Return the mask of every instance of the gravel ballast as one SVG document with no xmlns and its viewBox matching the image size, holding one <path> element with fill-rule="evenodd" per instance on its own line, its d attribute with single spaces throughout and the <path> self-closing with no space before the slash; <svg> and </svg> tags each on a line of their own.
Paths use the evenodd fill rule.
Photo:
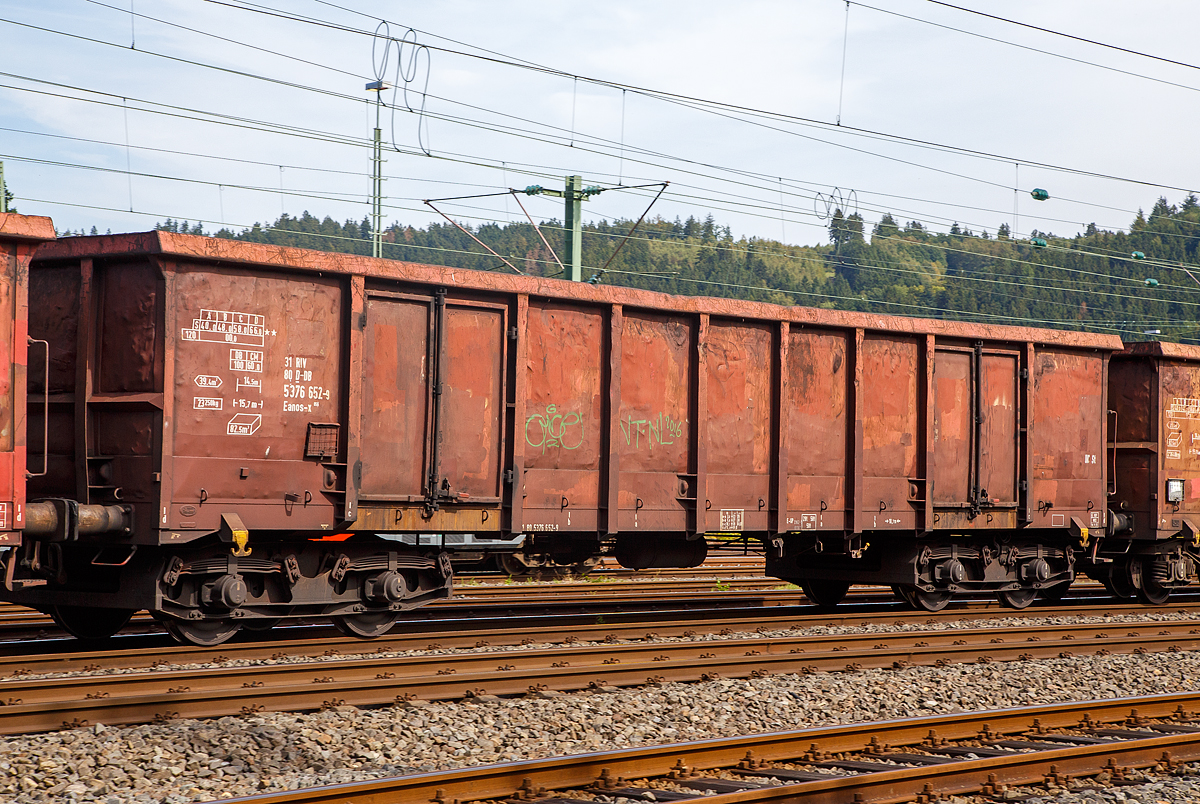
<svg viewBox="0 0 1200 804">
<path fill-rule="evenodd" d="M 394 706 L 366 711 L 347 706 L 311 714 L 266 713 L 209 721 L 179 720 L 133 727 L 96 726 L 48 734 L 0 738 L 0 799 L 16 802 L 191 802 L 498 762 L 834 724 L 1090 699 L 1194 690 L 1200 671 L 1200 653 L 1181 652 L 1149 655 L 1119 655 L 807 675 L 789 675 L 636 688 L 617 692 Z M 1076 799 L 1046 796 L 1045 801 L 1120 801 L 1081 791 Z M 1151 797 L 1125 800 L 1182 802 L 1160 789 Z M 1164 785 L 1193 785 L 1190 777 L 1168 777 Z"/>
</svg>

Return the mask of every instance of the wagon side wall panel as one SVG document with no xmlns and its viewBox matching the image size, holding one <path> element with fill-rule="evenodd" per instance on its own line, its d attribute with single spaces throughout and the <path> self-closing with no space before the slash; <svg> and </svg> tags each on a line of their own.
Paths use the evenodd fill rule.
<svg viewBox="0 0 1200 804">
<path fill-rule="evenodd" d="M 787 359 L 787 465 L 785 526 L 789 530 L 840 530 L 847 527 L 847 489 L 848 453 L 853 435 L 854 411 L 850 409 L 852 373 L 851 358 L 854 336 L 842 331 L 793 328 L 790 332 Z"/>
<path fill-rule="evenodd" d="M 47 385 L 47 363 L 41 354 L 42 348 L 39 343 L 28 371 L 28 396 L 27 432 L 37 434 L 28 444 L 29 464 L 39 471 L 45 466 L 46 475 L 30 479 L 28 486 L 31 495 L 73 497 L 76 491 L 75 464 L 75 411 L 76 359 L 79 319 L 80 269 L 78 263 L 48 267 L 33 265 L 29 275 L 29 293 L 35 301 L 29 312 L 29 336 L 49 343 L 49 381 Z M 48 390 L 51 398 L 46 444 L 42 439 L 45 417 L 44 393 Z"/>
<path fill-rule="evenodd" d="M 334 520 L 334 501 L 324 494 L 326 474 L 317 460 L 305 458 L 310 423 L 341 425 L 345 284 L 344 279 L 262 270 L 181 265 L 175 274 L 170 304 L 179 332 L 175 332 L 173 395 L 175 414 L 170 440 L 172 475 L 170 506 L 164 528 L 209 532 L 219 527 L 221 513 L 238 513 L 251 529 L 327 529 Z"/>
<path fill-rule="evenodd" d="M 1157 367 L 1155 361 L 1148 357 L 1119 357 L 1110 362 L 1108 406 L 1113 412 L 1115 431 L 1108 436 L 1116 455 L 1113 460 L 1115 493 L 1110 500 L 1110 508 L 1132 516 L 1135 536 L 1142 538 L 1154 538 L 1160 507 L 1152 495 L 1157 489 L 1160 459 L 1158 437 Z"/>
<path fill-rule="evenodd" d="M 863 339 L 860 357 L 862 365 L 862 465 L 862 498 L 858 503 L 865 530 L 896 529 L 913 529 L 917 526 L 916 511 L 910 501 L 917 499 L 917 486 L 912 481 L 918 479 L 918 449 L 923 444 L 919 390 L 924 384 L 925 370 L 922 364 L 920 344 L 915 340 L 888 333 L 870 333 Z"/>
<path fill-rule="evenodd" d="M 161 467 L 165 357 L 164 313 L 166 301 L 166 282 L 158 264 L 147 259 L 94 266 L 89 282 L 85 265 L 85 292 L 81 294 L 80 326 L 86 330 L 77 359 L 87 362 L 82 371 L 77 370 L 76 405 L 85 408 L 84 418 L 76 411 L 75 428 L 79 450 L 87 453 L 76 457 L 77 495 L 92 503 L 111 504 L 119 498 L 133 507 L 139 539 L 153 539 L 153 523 L 161 525 L 160 502 L 163 487 L 155 478 Z"/>
<path fill-rule="evenodd" d="M 16 545 L 20 543 L 20 530 L 24 523 L 23 510 L 26 501 L 27 439 L 27 382 L 29 311 L 28 303 L 30 263 L 40 242 L 54 238 L 53 226 L 47 218 L 5 214 L 0 216 L 0 545 Z M 40 448 L 43 433 L 40 427 L 35 438 Z M 40 470 L 40 461 L 33 469 Z"/>
<path fill-rule="evenodd" d="M 705 421 L 698 431 L 706 446 L 705 530 L 710 532 L 727 530 L 764 532 L 768 531 L 774 422 L 772 405 L 775 382 L 775 339 L 771 323 L 721 320 L 713 318 L 707 329 L 704 350 L 706 366 L 706 392 Z"/>
<path fill-rule="evenodd" d="M 626 309 L 623 314 L 620 401 L 615 451 L 619 467 L 618 520 L 620 531 L 686 532 L 689 525 L 688 496 L 695 484 L 688 481 L 694 466 L 692 411 L 696 402 L 697 322 L 693 316 Z"/>
<path fill-rule="evenodd" d="M 570 305 L 533 298 L 529 304 L 526 328 L 527 362 L 522 368 L 527 378 L 524 420 L 517 423 L 517 435 L 524 443 L 523 526 L 532 531 L 576 531 L 597 532 L 600 528 L 602 473 L 605 466 L 604 435 L 608 419 L 607 389 L 608 337 L 609 319 L 603 308 Z"/>
<path fill-rule="evenodd" d="M 1105 469 L 1106 391 L 1108 357 L 1106 353 L 1076 351 L 1043 347 L 1036 350 L 1031 371 L 1032 397 L 1032 433 L 1029 439 L 1030 466 L 1029 503 L 1032 527 L 1069 528 L 1075 516 L 1088 528 L 1104 526 L 1107 497 Z"/>
<path fill-rule="evenodd" d="M 1162 359 L 1158 364 L 1158 397 L 1160 409 L 1157 416 L 1159 465 L 1158 482 L 1148 490 L 1158 498 L 1148 500 L 1157 512 L 1157 537 L 1168 537 L 1181 531 L 1185 517 L 1194 525 L 1200 526 L 1200 362 Z M 1183 480 L 1183 500 L 1173 504 L 1167 497 L 1167 480 Z"/>
</svg>

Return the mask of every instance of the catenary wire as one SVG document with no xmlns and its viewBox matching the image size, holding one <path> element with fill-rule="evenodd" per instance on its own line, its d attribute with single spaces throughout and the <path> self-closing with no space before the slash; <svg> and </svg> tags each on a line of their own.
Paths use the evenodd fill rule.
<svg viewBox="0 0 1200 804">
<path fill-rule="evenodd" d="M 183 60 L 190 64 L 194 64 L 199 66 L 210 67 L 214 69 L 224 70 L 241 76 L 255 78 L 260 80 L 273 81 L 277 81 L 277 79 L 261 76 L 240 71 L 231 71 L 226 68 L 217 67 L 213 65 L 208 65 L 188 60 Z M 350 100 L 356 102 L 360 102 L 361 99 L 339 93 L 327 93 L 343 99 Z M 295 84 L 290 82 L 283 82 L 285 85 L 303 89 L 311 89 L 320 92 L 325 92 L 325 91 L 302 85 Z M 468 104 L 463 105 L 493 114 L 502 114 L 493 110 L 486 110 L 479 107 L 474 107 Z M 85 37 L 80 37 L 97 43 L 112 45 L 112 43 L 108 43 L 101 40 L 96 40 Z M 47 29 L 41 28 L 38 26 L 27 26 L 36 28 L 40 30 L 56 33 L 60 33 L 62 32 L 50 31 Z M 1059 220 L 1063 222 L 1068 222 L 1061 219 L 1052 219 L 1044 217 L 1039 217 L 1038 220 Z M 88 0 L 104 7 L 113 8 L 112 6 L 108 6 L 105 4 L 96 2 L 96 0 Z M 671 157 L 670 155 L 660 154 L 661 158 L 673 159 L 678 157 Z M 974 178 L 961 174 L 951 174 L 965 178 Z M 544 125 L 535 122 L 537 121 L 526 121 L 536 125 Z M 920 166 L 933 170 L 939 170 L 939 169 L 926 166 Z M 196 29 L 187 28 L 184 26 L 179 26 L 193 32 Z M 721 169 L 728 170 L 728 168 L 721 168 L 716 166 L 712 166 L 716 169 Z M 447 117 L 443 119 L 454 120 L 452 117 Z M 235 41 L 221 37 L 218 38 L 226 39 L 226 41 Z M 455 101 L 450 101 L 449 99 L 442 99 L 452 103 Z M 912 214 L 912 211 L 906 211 L 906 214 Z M 163 54 L 156 54 L 152 53 L 151 55 L 157 55 L 161 56 Z M 24 23 L 15 23 L 13 24 L 24 25 Z M 65 34 L 69 36 L 76 36 L 72 34 Z M 174 58 L 176 57 L 164 56 L 167 58 Z M 273 53 L 278 53 L 275 51 L 267 51 Z M 951 220 L 948 218 L 944 218 L 946 221 Z M 977 223 L 972 225 L 982 226 Z M 870 152 L 862 151 L 865 153 L 872 153 Z M 255 46 L 247 45 L 249 47 L 253 47 Z M 917 163 L 909 163 L 914 165 Z M 1005 185 L 997 185 L 1002 187 Z M 169 24 L 173 23 L 165 23 Z"/>
<path fill-rule="evenodd" d="M 329 65 L 324 65 L 294 56 L 263 48 L 226 37 L 223 37 L 186 26 L 184 26 L 157 18 L 142 14 L 136 15 L 159 23 L 179 28 L 194 33 L 201 35 L 208 36 L 227 42 L 239 45 L 263 52 L 282 57 L 295 60 L 302 63 L 325 68 L 347 75 L 351 75 L 357 77 L 361 77 L 356 74 L 333 67 Z M 146 53 L 164 58 L 175 59 L 189 64 L 223 71 L 246 77 L 282 84 L 290 87 L 314 91 L 332 95 L 339 98 L 351 100 L 355 102 L 361 101 L 361 99 L 353 96 L 330 92 L 306 85 L 302 85 L 291 82 L 282 81 L 269 77 L 240 71 L 232 70 L 218 66 L 194 61 L 195 60 L 182 59 L 164 54 L 156 53 L 142 49 L 137 52 Z M 0 20 L 9 23 L 33 28 L 42 31 L 50 33 L 56 33 L 67 36 L 83 39 L 87 41 L 123 48 L 123 46 L 101 40 L 94 39 L 89 37 L 82 37 L 78 35 L 31 25 L 11 20 Z M 102 7 L 111 9 L 126 13 L 123 9 L 118 9 L 114 6 L 94 0 L 87 0 L 89 2 Z M 337 5 L 332 3 L 322 3 L 332 7 L 355 13 L 362 14 L 346 7 Z M 463 105 L 493 114 L 503 114 L 492 110 L 486 110 L 481 107 L 474 107 L 468 104 Z M 1069 199 L 1063 199 L 1072 201 L 1075 203 L 1082 203 L 1094 206 L 1103 206 L 1077 200 Z M 974 179 L 974 177 L 951 173 L 953 175 L 970 179 Z M 838 144 L 823 140 L 816 140 L 827 144 L 836 145 Z M 546 125 L 527 120 L 526 122 L 536 125 Z M 916 165 L 928 169 L 939 170 L 928 166 Z M 456 102 L 449 99 L 440 99 L 452 103 Z M 871 151 L 863 151 L 862 152 L 874 155 Z M 876 10 L 881 10 L 868 6 L 864 6 Z M 662 155 L 666 158 L 673 158 L 666 155 Z M 786 133 L 795 133 L 793 132 L 783 132 Z"/>
<path fill-rule="evenodd" d="M 744 106 L 582 75 L 517 60 L 507 56 L 488 56 L 429 45 L 424 45 L 432 50 L 540 72 L 615 89 L 622 89 L 649 97 L 687 101 L 727 109 L 769 115 L 778 119 L 818 126 L 830 130 L 855 132 L 884 137 L 894 142 L 923 145 L 1008 163 L 1018 162 L 1023 165 L 1182 192 L 1192 192 L 1194 189 L 1075 168 L 974 149 L 851 126 L 838 126 L 824 121 Z M 355 27 L 281 11 L 258 4 L 225 2 L 221 0 L 204 0 L 209 3 L 319 26 L 363 36 L 373 36 L 373 32 Z"/>
<path fill-rule="evenodd" d="M 1144 52 L 1118 46 L 1019 21 L 1006 18 L 976 10 L 951 4 L 940 0 L 927 0 L 937 5 L 1003 22 L 1009 24 L 1039 31 L 1061 37 L 1121 52 L 1191 69 L 1200 70 L 1200 66 Z"/>
</svg>

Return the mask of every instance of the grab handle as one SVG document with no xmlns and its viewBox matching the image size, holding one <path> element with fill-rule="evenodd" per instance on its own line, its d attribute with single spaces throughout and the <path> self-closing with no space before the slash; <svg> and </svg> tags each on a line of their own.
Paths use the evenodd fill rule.
<svg viewBox="0 0 1200 804">
<path fill-rule="evenodd" d="M 1115 496 L 1117 492 L 1117 474 L 1116 470 L 1117 456 L 1117 437 L 1118 413 L 1115 409 L 1107 411 L 1112 418 L 1111 442 L 1110 440 L 1109 449 L 1111 466 L 1109 479 L 1110 483 L 1106 493 L 1110 496 Z"/>
<path fill-rule="evenodd" d="M 42 452 L 43 462 L 42 471 L 35 473 L 26 471 L 26 478 L 40 477 L 46 475 L 48 470 L 48 431 L 49 409 L 49 346 L 48 341 L 28 337 L 27 342 L 31 345 L 39 343 L 43 345 L 45 365 L 44 376 L 43 423 L 43 447 Z"/>
</svg>

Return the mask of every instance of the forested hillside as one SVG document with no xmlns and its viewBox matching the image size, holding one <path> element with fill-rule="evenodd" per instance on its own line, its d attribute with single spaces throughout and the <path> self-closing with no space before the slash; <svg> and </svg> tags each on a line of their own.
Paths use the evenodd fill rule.
<svg viewBox="0 0 1200 804">
<path fill-rule="evenodd" d="M 1200 204 L 1192 195 L 1176 207 L 1161 198 L 1147 217 L 1140 213 L 1125 232 L 1103 231 L 1093 225 L 1071 238 L 1036 232 L 1030 239 L 1010 240 L 1006 224 L 993 237 L 953 226 L 948 233 L 933 233 L 915 221 L 902 225 L 887 214 L 867 232 L 861 216 L 836 213 L 829 222 L 829 244 L 802 248 L 760 238 L 737 238 L 711 218 L 668 221 L 660 218 L 644 222 L 609 263 L 632 222 L 584 224 L 584 279 L 683 294 L 729 296 L 774 302 L 888 313 L 1119 332 L 1128 340 L 1155 337 L 1193 342 L 1200 334 Z M 419 229 L 394 223 L 384 234 L 384 257 L 483 270 L 513 270 L 448 222 Z M 371 254 L 369 222 L 322 220 L 307 213 L 237 232 L 219 231 L 217 237 L 360 254 Z M 531 224 L 473 226 L 471 231 L 524 273 L 553 277 L 562 271 Z M 542 232 L 561 255 L 562 224 L 552 220 L 541 225 Z M 198 227 L 169 220 L 159 228 L 197 233 Z"/>
</svg>

